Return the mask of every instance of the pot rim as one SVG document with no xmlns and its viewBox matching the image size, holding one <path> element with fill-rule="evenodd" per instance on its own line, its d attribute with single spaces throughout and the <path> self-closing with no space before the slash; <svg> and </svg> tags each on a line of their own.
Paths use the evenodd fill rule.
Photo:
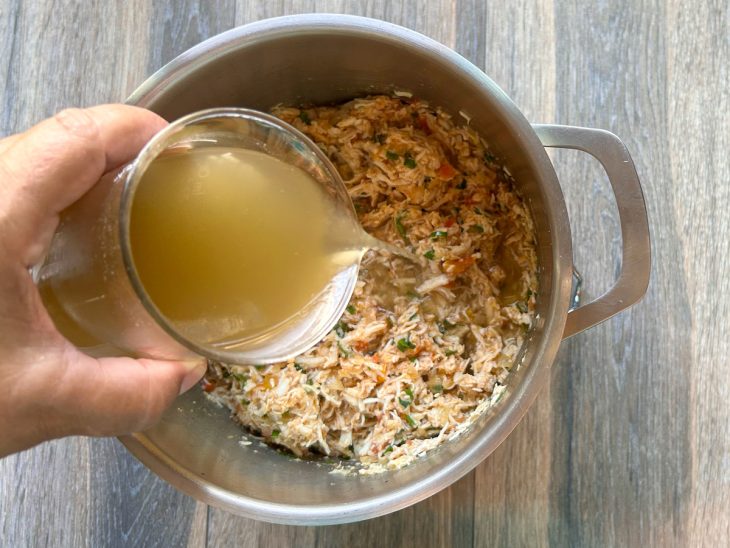
<svg viewBox="0 0 730 548">
<path fill-rule="evenodd" d="M 334 14 L 305 14 L 266 19 L 237 27 L 208 39 L 181 54 L 152 75 L 129 96 L 128 103 L 147 108 L 171 84 L 210 61 L 253 43 L 274 40 L 296 34 L 323 33 L 375 37 L 417 48 L 439 63 L 453 66 L 485 91 L 502 111 L 505 125 L 519 137 L 544 189 L 546 210 L 550 211 L 553 275 L 554 283 L 547 308 L 550 312 L 540 319 L 544 333 L 533 353 L 536 362 L 509 394 L 498 403 L 488 425 L 462 453 L 427 477 L 391 492 L 349 503 L 308 505 L 273 503 L 234 493 L 213 484 L 196 473 L 181 466 L 143 433 L 119 438 L 129 451 L 150 469 L 177 488 L 199 500 L 242 516 L 282 524 L 321 525 L 352 522 L 376 517 L 410 506 L 449 486 L 474 468 L 498 447 L 521 420 L 546 381 L 562 338 L 570 300 L 572 268 L 572 252 L 567 210 L 556 174 L 540 140 L 528 121 L 508 96 L 480 69 L 446 46 L 413 30 L 371 18 Z"/>
</svg>

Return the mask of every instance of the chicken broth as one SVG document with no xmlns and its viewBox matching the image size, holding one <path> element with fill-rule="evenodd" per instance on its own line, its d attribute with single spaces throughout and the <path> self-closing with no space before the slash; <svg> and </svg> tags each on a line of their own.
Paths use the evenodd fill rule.
<svg viewBox="0 0 730 548">
<path fill-rule="evenodd" d="M 142 283 L 156 307 L 182 334 L 194 342 L 231 348 L 271 332 L 301 311 L 319 295 L 337 272 L 359 260 L 369 238 L 346 208 L 336 207 L 335 202 L 313 178 L 302 170 L 263 153 L 244 149 L 215 147 L 194 147 L 169 151 L 151 164 L 139 184 L 132 204 L 130 230 L 132 257 Z"/>
</svg>

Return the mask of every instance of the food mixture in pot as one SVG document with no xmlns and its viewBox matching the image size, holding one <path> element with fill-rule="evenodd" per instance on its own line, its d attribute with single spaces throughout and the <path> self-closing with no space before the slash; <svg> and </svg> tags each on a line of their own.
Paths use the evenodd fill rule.
<svg viewBox="0 0 730 548">
<path fill-rule="evenodd" d="M 230 408 L 234 419 L 266 441 L 302 457 L 321 455 L 360 462 L 368 472 L 397 468 L 464 431 L 475 418 L 497 400 L 533 319 L 537 286 L 535 242 L 530 215 L 506 171 L 473 129 L 457 126 L 447 113 L 418 99 L 378 96 L 354 100 L 338 106 L 303 108 L 276 108 L 273 113 L 309 136 L 331 159 L 345 182 L 363 227 L 377 238 L 410 249 L 421 258 L 420 266 L 389 253 L 370 251 L 364 256 L 354 294 L 335 329 L 313 349 L 287 362 L 267 366 L 211 364 L 203 385 L 210 398 Z"/>
</svg>

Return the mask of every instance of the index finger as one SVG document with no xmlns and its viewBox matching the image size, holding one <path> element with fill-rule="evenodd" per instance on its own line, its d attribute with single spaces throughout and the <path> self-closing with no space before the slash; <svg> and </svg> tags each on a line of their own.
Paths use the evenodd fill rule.
<svg viewBox="0 0 730 548">
<path fill-rule="evenodd" d="M 150 111 L 129 105 L 116 104 L 98 106 L 85 109 L 67 109 L 33 127 L 13 140 L 2 154 L 2 168 L 9 177 L 3 188 L 13 202 L 28 202 L 21 204 L 44 214 L 58 213 L 79 198 L 105 173 L 131 160 L 154 134 L 166 125 L 166 121 Z"/>
<path fill-rule="evenodd" d="M 103 174 L 132 160 L 149 139 L 167 124 L 165 120 L 148 110 L 126 105 L 116 104 L 98 106 L 86 109 L 67 109 L 12 138 L 0 152 L 0 221 L 2 236 L 6 246 L 17 252 L 43 239 L 55 228 L 58 213 L 76 201 L 98 181 Z"/>
</svg>

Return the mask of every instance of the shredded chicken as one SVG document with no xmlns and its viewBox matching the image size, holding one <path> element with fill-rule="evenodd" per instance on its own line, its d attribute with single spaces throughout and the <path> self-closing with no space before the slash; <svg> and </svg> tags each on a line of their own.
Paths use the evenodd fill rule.
<svg viewBox="0 0 730 548">
<path fill-rule="evenodd" d="M 410 249 L 422 259 L 419 265 L 382 251 L 369 251 L 364 258 L 353 297 L 335 329 L 313 349 L 289 361 L 266 366 L 211 364 L 203 385 L 210 398 L 230 408 L 234 419 L 272 444 L 289 449 L 296 456 L 324 455 L 359 461 L 370 473 L 402 466 L 458 434 L 499 397 L 533 319 L 537 284 L 535 244 L 531 218 L 510 177 L 473 129 L 456 126 L 448 114 L 420 100 L 402 97 L 374 96 L 332 107 L 276 108 L 273 113 L 309 136 L 332 160 L 344 180 L 364 228 L 378 239 Z"/>
</svg>

